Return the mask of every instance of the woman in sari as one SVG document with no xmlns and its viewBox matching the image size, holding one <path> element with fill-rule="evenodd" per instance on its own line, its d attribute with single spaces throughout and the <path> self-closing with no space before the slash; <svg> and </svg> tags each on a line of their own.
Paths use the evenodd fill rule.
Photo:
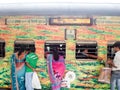
<svg viewBox="0 0 120 90">
<path fill-rule="evenodd" d="M 12 85 L 12 90 L 25 90 L 25 55 L 26 55 L 23 48 L 20 48 L 17 52 L 12 55 L 11 60 L 11 71 Z"/>
<path fill-rule="evenodd" d="M 52 86 L 52 90 L 60 90 L 61 86 L 61 82 L 62 80 L 66 69 L 64 61 L 64 57 L 60 55 L 59 54 L 57 48 L 53 50 L 53 54 L 47 54 L 48 69 L 48 71 L 50 79 Z"/>
</svg>

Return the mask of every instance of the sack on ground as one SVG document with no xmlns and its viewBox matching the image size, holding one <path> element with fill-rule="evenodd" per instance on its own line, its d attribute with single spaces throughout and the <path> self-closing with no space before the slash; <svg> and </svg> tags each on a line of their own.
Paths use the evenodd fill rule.
<svg viewBox="0 0 120 90">
<path fill-rule="evenodd" d="M 37 74 L 36 72 L 33 73 L 32 82 L 32 87 L 35 89 L 41 89 L 41 85 Z"/>
<path fill-rule="evenodd" d="M 103 83 L 107 83 L 110 84 L 111 72 L 111 68 L 107 67 L 105 67 L 101 69 L 100 74 L 98 78 L 98 81 Z"/>
</svg>

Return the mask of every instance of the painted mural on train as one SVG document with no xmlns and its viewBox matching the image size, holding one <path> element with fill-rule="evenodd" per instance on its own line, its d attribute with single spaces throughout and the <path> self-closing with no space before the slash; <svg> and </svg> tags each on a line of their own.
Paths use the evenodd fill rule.
<svg viewBox="0 0 120 90">
<path fill-rule="evenodd" d="M 103 58 L 105 63 L 107 59 L 107 46 L 109 41 L 120 40 L 120 17 L 116 16 L 96 16 L 88 17 L 87 15 L 87 19 L 85 16 L 53 16 L 55 17 L 49 16 L 1 16 L 0 19 L 0 37 L 5 43 L 5 56 L 4 58 L 0 58 L 0 87 L 11 87 L 10 58 L 14 51 L 14 41 L 18 39 L 31 39 L 35 41 L 36 52 L 39 57 L 39 60 L 37 64 L 37 69 L 41 69 L 41 72 L 38 72 L 39 78 L 42 86 L 42 90 L 50 90 L 50 82 L 49 77 L 47 71 L 47 65 L 45 57 L 44 59 L 45 49 L 44 50 L 46 41 L 53 40 L 60 41 L 64 41 L 66 45 L 65 63 L 67 68 L 67 71 L 71 71 L 75 72 L 76 76 L 75 81 L 71 82 L 71 86 L 70 90 L 90 90 L 94 89 L 97 90 L 102 89 L 106 90 L 110 88 L 109 84 L 102 83 L 98 81 L 98 77 L 100 73 L 100 68 L 104 67 L 104 63 L 96 59 L 91 60 L 85 59 L 77 59 L 76 56 L 77 49 L 76 51 L 76 46 L 78 42 L 86 40 L 89 41 L 95 41 L 97 44 L 97 55 Z"/>
</svg>

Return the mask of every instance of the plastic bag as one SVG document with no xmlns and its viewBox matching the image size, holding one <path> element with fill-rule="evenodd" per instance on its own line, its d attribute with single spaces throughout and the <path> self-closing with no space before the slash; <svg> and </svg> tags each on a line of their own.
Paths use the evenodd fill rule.
<svg viewBox="0 0 120 90">
<path fill-rule="evenodd" d="M 99 82 L 106 83 L 110 84 L 111 72 L 111 68 L 107 67 L 103 67 L 105 68 L 102 68 L 99 76 L 98 79 Z"/>
<path fill-rule="evenodd" d="M 66 76 L 62 79 L 61 86 L 62 87 L 70 88 L 70 83 L 75 80 L 76 76 L 74 72 L 73 71 L 69 71 L 64 75 Z"/>
<path fill-rule="evenodd" d="M 70 88 L 70 81 L 66 80 L 67 79 L 62 79 L 61 86 L 62 87 Z"/>
<path fill-rule="evenodd" d="M 37 74 L 36 72 L 33 73 L 32 82 L 32 87 L 35 89 L 41 89 L 41 85 Z"/>
</svg>

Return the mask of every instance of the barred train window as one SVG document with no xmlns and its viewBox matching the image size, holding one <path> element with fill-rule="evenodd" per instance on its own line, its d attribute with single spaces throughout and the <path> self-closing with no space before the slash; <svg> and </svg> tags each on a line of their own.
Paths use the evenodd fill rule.
<svg viewBox="0 0 120 90">
<path fill-rule="evenodd" d="M 0 58 L 6 57 L 5 56 L 5 41 L 2 39 L 0 39 Z"/>
<path fill-rule="evenodd" d="M 84 52 L 86 49 L 87 51 L 87 53 L 90 54 L 97 56 L 98 52 L 97 51 L 97 43 L 98 42 L 94 41 L 80 40 L 82 41 L 78 41 L 76 44 L 76 59 L 93 59 L 95 58 L 87 57 Z"/>
<path fill-rule="evenodd" d="M 52 53 L 54 48 L 57 47 L 59 51 L 59 54 L 63 55 L 65 59 L 66 55 L 66 45 L 65 41 L 57 40 L 48 40 L 50 41 L 46 41 L 44 47 L 45 54 L 48 53 Z"/>
<path fill-rule="evenodd" d="M 115 53 L 112 47 L 115 42 L 116 41 L 109 41 L 107 47 L 107 58 L 113 59 L 114 57 Z"/>
<path fill-rule="evenodd" d="M 35 42 L 32 40 L 26 39 L 28 40 L 24 39 L 17 39 L 16 41 L 15 39 L 14 46 L 14 52 L 18 52 L 16 51 L 20 50 L 21 47 L 24 47 L 24 49 L 29 48 L 30 49 L 35 48 Z"/>
</svg>

